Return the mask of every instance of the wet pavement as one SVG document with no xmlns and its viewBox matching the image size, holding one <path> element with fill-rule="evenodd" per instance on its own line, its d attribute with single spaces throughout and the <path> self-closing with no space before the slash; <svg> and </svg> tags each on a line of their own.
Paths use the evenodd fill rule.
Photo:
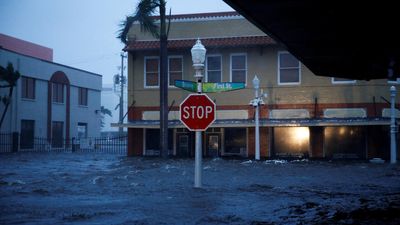
<svg viewBox="0 0 400 225">
<path fill-rule="evenodd" d="M 340 162 L 297 160 L 291 162 L 276 160 L 254 162 L 247 160 L 203 159 L 203 189 L 193 189 L 194 171 L 194 159 L 129 158 L 107 154 L 63 153 L 19 153 L 19 154 L 0 154 L 0 224 L 400 224 L 400 165 L 374 164 L 366 162 Z"/>
</svg>

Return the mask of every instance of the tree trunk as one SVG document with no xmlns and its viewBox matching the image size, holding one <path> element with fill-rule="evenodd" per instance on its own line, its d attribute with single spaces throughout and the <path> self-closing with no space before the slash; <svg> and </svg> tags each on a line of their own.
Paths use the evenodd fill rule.
<svg viewBox="0 0 400 225">
<path fill-rule="evenodd" d="M 13 91 L 14 87 L 12 85 L 9 90 L 8 100 L 5 106 L 0 122 L 0 130 L 2 125 L 7 111 L 10 103 L 11 102 L 11 98 Z"/>
<path fill-rule="evenodd" d="M 166 2 L 162 0 L 160 2 L 160 140 L 161 154 L 163 158 L 168 157 L 168 70 L 168 62 L 167 45 L 166 22 L 166 8 L 165 10 Z"/>
</svg>

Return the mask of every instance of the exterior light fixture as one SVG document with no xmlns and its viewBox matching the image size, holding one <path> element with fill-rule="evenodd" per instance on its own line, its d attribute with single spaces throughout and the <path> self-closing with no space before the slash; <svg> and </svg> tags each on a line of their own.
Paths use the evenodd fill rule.
<svg viewBox="0 0 400 225">
<path fill-rule="evenodd" d="M 196 44 L 192 47 L 191 52 L 192 56 L 193 66 L 196 72 L 194 77 L 197 78 L 201 78 L 203 77 L 202 73 L 202 69 L 204 68 L 205 57 L 206 55 L 206 50 L 204 46 L 201 42 L 200 39 L 197 39 Z"/>
<path fill-rule="evenodd" d="M 253 80 L 252 81 L 254 90 L 255 89 L 259 89 L 260 81 L 257 76 L 256 74 Z"/>
</svg>

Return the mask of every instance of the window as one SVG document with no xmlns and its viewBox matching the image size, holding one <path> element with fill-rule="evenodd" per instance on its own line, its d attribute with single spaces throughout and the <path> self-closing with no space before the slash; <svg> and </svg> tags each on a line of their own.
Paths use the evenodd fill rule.
<svg viewBox="0 0 400 225">
<path fill-rule="evenodd" d="M 273 144 L 274 156 L 284 156 L 282 157 L 290 156 L 297 157 L 306 156 L 309 154 L 310 138 L 310 132 L 308 127 L 275 127 L 273 131 Z"/>
<path fill-rule="evenodd" d="M 53 83 L 52 86 L 52 96 L 53 102 L 59 103 L 63 103 L 64 101 L 64 85 L 60 83 Z"/>
<path fill-rule="evenodd" d="M 86 106 L 88 105 L 88 89 L 86 88 L 78 88 L 78 99 L 79 105 Z"/>
<path fill-rule="evenodd" d="M 351 84 L 356 83 L 356 80 L 347 79 L 343 78 L 332 77 L 332 84 Z"/>
<path fill-rule="evenodd" d="M 160 137 L 160 129 L 146 129 L 145 132 L 145 143 L 146 155 L 156 155 L 160 154 L 160 141 L 159 143 Z M 173 149 L 173 131 L 172 129 L 168 129 L 168 148 L 169 150 Z"/>
<path fill-rule="evenodd" d="M 22 98 L 29 99 L 35 99 L 35 80 L 34 78 L 22 77 L 22 90 L 21 88 L 22 94 Z"/>
<path fill-rule="evenodd" d="M 278 84 L 285 85 L 296 84 L 300 84 L 300 63 L 294 56 L 287 52 L 279 52 L 278 55 Z"/>
<path fill-rule="evenodd" d="M 230 154 L 241 155 L 246 153 L 246 141 L 247 137 L 246 128 L 225 128 L 225 154 Z"/>
<path fill-rule="evenodd" d="M 53 121 L 52 124 L 52 147 L 58 148 L 63 147 L 63 122 Z"/>
<path fill-rule="evenodd" d="M 241 82 L 246 83 L 247 77 L 247 59 L 246 54 L 235 54 L 231 55 L 231 82 Z"/>
<path fill-rule="evenodd" d="M 206 81 L 209 82 L 215 83 L 222 82 L 222 69 L 221 65 L 222 57 L 220 56 L 207 56 L 206 63 Z"/>
<path fill-rule="evenodd" d="M 34 135 L 35 121 L 33 120 L 21 120 L 21 136 L 20 145 L 21 149 L 33 149 L 34 145 Z"/>
<path fill-rule="evenodd" d="M 78 123 L 77 130 L 78 138 L 87 138 L 87 123 Z"/>
<path fill-rule="evenodd" d="M 174 86 L 175 82 L 175 80 L 182 80 L 183 76 L 183 68 L 182 57 L 180 56 L 171 56 L 170 58 L 169 56 L 168 66 L 169 84 L 169 86 Z"/>
<path fill-rule="evenodd" d="M 145 57 L 145 87 L 158 87 L 159 85 L 159 58 L 157 57 Z"/>
<path fill-rule="evenodd" d="M 367 131 L 366 127 L 358 126 L 338 126 L 334 127 L 324 127 L 324 151 L 325 157 L 332 158 L 356 158 L 365 159 L 366 156 L 365 153 L 366 133 Z M 384 138 L 381 142 L 385 142 Z"/>
</svg>

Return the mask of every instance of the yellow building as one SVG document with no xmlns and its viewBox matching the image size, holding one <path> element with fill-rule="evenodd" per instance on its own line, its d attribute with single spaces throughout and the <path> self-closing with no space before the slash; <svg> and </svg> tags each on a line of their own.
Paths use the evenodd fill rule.
<svg viewBox="0 0 400 225">
<path fill-rule="evenodd" d="M 194 133 L 188 131 L 179 120 L 179 105 L 187 96 L 189 92 L 173 86 L 175 80 L 184 80 L 195 81 L 190 51 L 198 37 L 207 50 L 204 82 L 244 82 L 247 88 L 231 92 L 211 93 L 207 95 L 217 104 L 217 120 L 203 135 L 203 156 L 231 156 L 254 157 L 254 109 L 249 103 L 254 97 L 252 81 L 256 74 L 260 80 L 260 87 L 267 96 L 264 100 L 265 104 L 260 109 L 260 140 L 262 157 L 284 157 L 289 156 L 323 158 L 354 158 L 389 157 L 389 125 L 390 105 L 386 102 L 390 97 L 388 80 L 359 81 L 334 78 L 316 76 L 279 44 L 241 16 L 235 12 L 180 15 L 172 16 L 168 45 L 169 101 L 169 147 L 171 156 L 194 156 Z M 128 127 L 128 155 L 159 155 L 159 42 L 149 34 L 141 32 L 139 24 L 133 24 L 128 35 L 129 42 L 125 49 L 128 53 L 128 123 L 123 125 Z"/>
</svg>

